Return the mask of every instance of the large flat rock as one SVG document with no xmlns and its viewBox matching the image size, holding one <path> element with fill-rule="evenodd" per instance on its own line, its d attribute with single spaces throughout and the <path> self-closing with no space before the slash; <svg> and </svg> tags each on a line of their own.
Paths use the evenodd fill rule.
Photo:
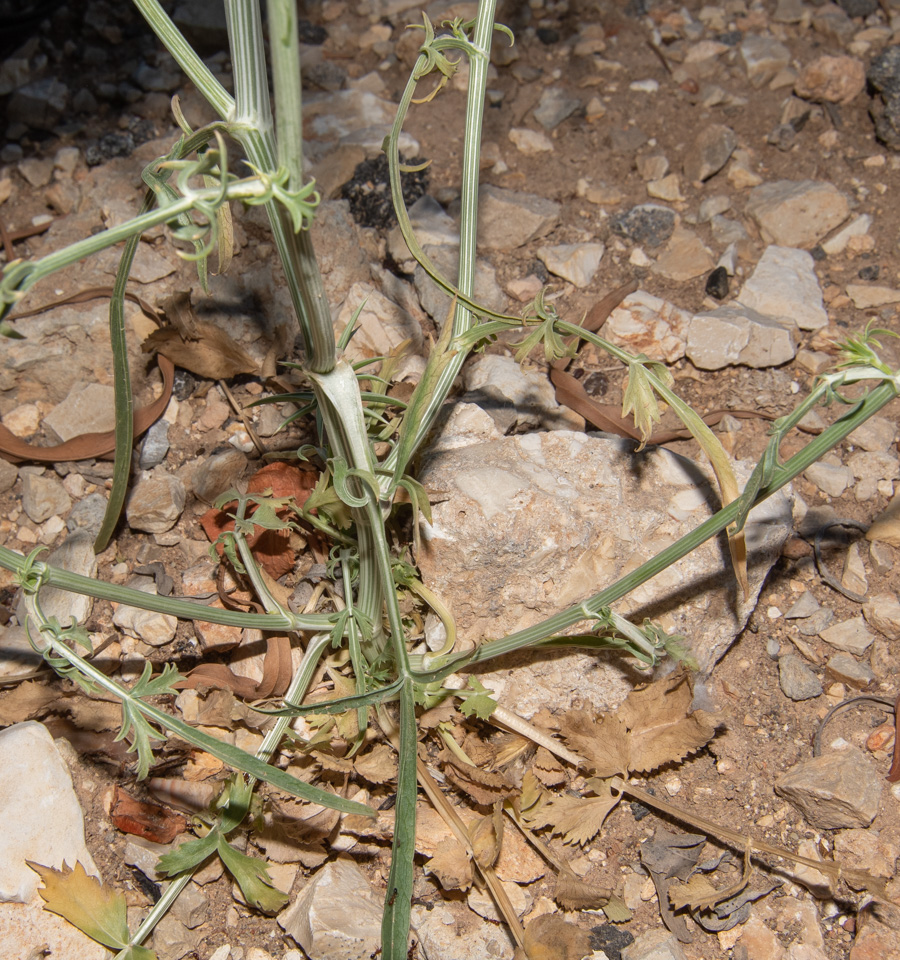
<svg viewBox="0 0 900 960">
<path fill-rule="evenodd" d="M 595 437 L 569 430 L 502 438 L 440 452 L 427 459 L 419 476 L 429 489 L 443 491 L 425 535 L 419 561 L 426 583 L 448 603 L 455 617 L 460 638 L 477 644 L 533 625 L 607 587 L 700 524 L 716 510 L 717 497 L 707 468 L 658 447 L 637 453 L 633 442 Z M 781 492 L 755 510 L 747 527 L 752 594 L 748 602 L 740 601 L 722 538 L 708 542 L 613 606 L 617 612 L 641 622 L 646 615 L 687 637 L 703 672 L 711 669 L 745 624 L 764 579 L 791 528 L 791 500 Z M 612 704 L 624 698 L 636 675 L 621 655 L 574 652 L 537 652 L 530 650 L 491 663 L 486 682 L 526 717 L 549 704 L 563 708 L 580 696 Z"/>
</svg>

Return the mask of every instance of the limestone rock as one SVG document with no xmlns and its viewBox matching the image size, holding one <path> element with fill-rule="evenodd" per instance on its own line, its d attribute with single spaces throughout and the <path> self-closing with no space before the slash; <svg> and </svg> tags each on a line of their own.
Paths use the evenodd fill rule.
<svg viewBox="0 0 900 960">
<path fill-rule="evenodd" d="M 533 194 L 517 192 L 486 184 L 480 187 L 479 196 L 480 201 L 479 212 L 478 237 L 479 246 L 488 250 L 511 250 L 521 246 L 533 239 L 540 238 L 551 232 L 559 222 L 560 207 L 558 203 Z"/>
<path fill-rule="evenodd" d="M 685 960 L 685 954 L 676 936 L 667 930 L 661 929 L 650 929 L 639 935 L 632 944 L 622 949 L 621 954 L 622 960 Z"/>
<path fill-rule="evenodd" d="M 417 940 L 426 960 L 513 960 L 514 947 L 503 925 L 487 923 L 461 903 L 439 900 L 431 911 L 422 906 L 413 906 L 412 918 Z"/>
<path fill-rule="evenodd" d="M 134 529 L 152 533 L 163 533 L 172 528 L 180 516 L 185 506 L 186 493 L 184 485 L 181 480 L 174 476 L 165 474 L 157 474 L 140 481 L 135 487 L 126 505 L 126 515 L 129 526 Z"/>
<path fill-rule="evenodd" d="M 582 106 L 580 98 L 569 96 L 567 92 L 561 88 L 555 87 L 548 87 L 543 90 L 539 101 L 533 112 L 533 116 L 548 132 L 556 128 L 559 124 Z"/>
<path fill-rule="evenodd" d="M 350 860 L 340 859 L 328 863 L 313 875 L 294 902 L 279 914 L 278 923 L 303 949 L 311 960 L 366 960 L 380 948 L 382 909 L 381 901 L 355 863 Z"/>
<path fill-rule="evenodd" d="M 744 63 L 749 81 L 753 87 L 758 88 L 771 80 L 776 74 L 790 63 L 791 55 L 787 47 L 770 37 L 750 35 L 740 45 L 740 55 Z"/>
<path fill-rule="evenodd" d="M 427 486 L 447 492 L 447 498 L 433 507 L 433 525 L 424 524 L 424 543 L 419 560 L 427 584 L 451 607 L 462 642 L 477 642 L 523 629 L 597 592 L 683 535 L 709 515 L 711 493 L 705 468 L 660 449 L 636 454 L 630 441 L 601 439 L 567 431 L 516 436 L 428 455 L 419 478 Z M 665 629 L 680 631 L 697 642 L 693 650 L 705 671 L 727 650 L 752 607 L 743 605 L 735 616 L 735 589 L 716 545 L 708 543 L 619 602 L 615 608 L 624 615 L 664 616 Z M 577 652 L 559 652 L 535 658 L 529 652 L 509 659 L 523 665 L 508 678 L 505 671 L 480 676 L 486 685 L 496 682 L 527 717 L 551 699 L 565 705 L 588 689 L 598 703 L 621 699 L 630 687 L 621 664 Z M 789 499 L 783 494 L 751 514 L 749 528 L 752 596 L 790 529 Z M 705 624 L 702 642 L 694 634 L 700 621 Z"/>
<path fill-rule="evenodd" d="M 824 307 L 822 293 L 814 268 L 813 258 L 807 251 L 771 245 L 767 248 L 751 276 L 745 283 L 738 297 L 741 303 L 788 326 L 795 323 L 803 330 L 816 330 L 828 325 L 828 317 Z"/>
<path fill-rule="evenodd" d="M 832 625 L 820 631 L 819 636 L 826 642 L 837 649 L 860 656 L 865 652 L 875 639 L 873 635 L 866 629 L 864 620 L 861 615 Z"/>
<path fill-rule="evenodd" d="M 866 83 L 866 67 L 860 60 L 847 56 L 820 56 L 805 67 L 797 79 L 794 89 L 797 96 L 809 100 L 848 104 L 862 92 Z"/>
<path fill-rule="evenodd" d="M 234 449 L 230 449 L 213 454 L 192 465 L 191 476 L 191 486 L 196 497 L 211 505 L 220 496 L 235 486 L 242 476 L 247 466 L 248 461 L 246 455 Z"/>
<path fill-rule="evenodd" d="M 900 640 L 900 603 L 896 594 L 878 594 L 869 598 L 863 606 L 863 613 L 867 622 L 886 637 L 891 640 Z"/>
<path fill-rule="evenodd" d="M 873 522 L 866 534 L 866 539 L 885 543 L 891 546 L 900 547 L 900 493 L 896 493 L 889 504 Z"/>
<path fill-rule="evenodd" d="M 597 270 L 605 249 L 603 243 L 582 243 L 540 247 L 537 255 L 551 273 L 568 281 L 578 288 L 583 288 L 590 284 Z"/>
<path fill-rule="evenodd" d="M 900 302 L 900 289 L 893 288 L 880 285 L 864 284 L 848 284 L 846 289 L 848 295 L 857 309 L 872 309 Z"/>
<path fill-rule="evenodd" d="M 122 604 L 117 607 L 113 619 L 114 624 L 129 636 L 141 639 L 154 646 L 161 646 L 173 640 L 177 626 L 177 617 Z M 127 586 L 152 595 L 157 595 L 157 587 L 152 577 L 137 576 L 128 581 Z"/>
<path fill-rule="evenodd" d="M 676 227 L 665 248 L 652 268 L 654 272 L 668 279 L 683 282 L 709 272 L 715 265 L 713 258 L 697 235 L 683 227 Z"/>
<path fill-rule="evenodd" d="M 779 658 L 779 682 L 782 690 L 787 697 L 794 701 L 801 701 L 810 699 L 820 696 L 823 690 L 822 684 L 810 668 L 797 655 L 789 654 Z"/>
<path fill-rule="evenodd" d="M 93 536 L 85 530 L 76 530 L 68 535 L 62 545 L 46 556 L 46 562 L 50 565 L 88 577 L 97 577 L 97 562 L 93 547 Z M 54 616 L 64 625 L 74 621 L 82 624 L 88 617 L 92 608 L 92 598 L 67 591 L 57 587 L 48 586 L 41 589 L 41 605 L 44 612 L 49 618 Z M 26 614 L 24 602 L 20 596 L 16 609 L 19 622 L 24 624 Z"/>
<path fill-rule="evenodd" d="M 22 481 L 22 506 L 29 518 L 36 523 L 41 523 L 52 516 L 66 514 L 72 506 L 72 501 L 60 482 L 53 476 L 30 474 L 25 474 Z"/>
<path fill-rule="evenodd" d="M 687 357 L 700 369 L 718 369 L 731 364 L 740 364 L 756 368 L 776 366 L 791 360 L 796 352 L 794 329 L 739 303 L 735 303 L 694 315 L 689 325 L 686 348 Z"/>
<path fill-rule="evenodd" d="M 554 148 L 553 143 L 545 134 L 526 128 L 512 128 L 509 133 L 509 139 L 516 147 L 519 152 L 527 156 L 553 152 Z"/>
<path fill-rule="evenodd" d="M 845 196 L 830 183 L 809 180 L 797 181 L 783 180 L 760 185 L 751 191 L 746 210 L 759 226 L 763 238 L 768 242 L 787 247 L 810 247 L 845 220 L 851 211 Z"/>
<path fill-rule="evenodd" d="M 737 139 L 733 131 L 727 126 L 716 124 L 704 129 L 692 144 L 690 152 L 684 163 L 684 173 L 689 180 L 697 182 L 705 181 L 721 170 L 729 160 L 737 145 Z"/>
<path fill-rule="evenodd" d="M 831 657 L 826 664 L 826 674 L 828 678 L 836 682 L 843 683 L 856 689 L 866 690 L 876 677 L 866 663 L 861 663 L 847 653 L 839 653 Z"/>
<path fill-rule="evenodd" d="M 465 369 L 464 380 L 466 392 L 462 399 L 464 403 L 475 403 L 491 416 L 500 431 L 506 434 L 515 428 L 520 431 L 528 429 L 534 430 L 573 429 L 579 425 L 580 418 L 556 401 L 554 388 L 544 373 L 524 371 L 513 358 L 488 354 L 477 358 Z"/>
<path fill-rule="evenodd" d="M 827 495 L 835 498 L 840 497 L 853 481 L 852 473 L 849 468 L 843 465 L 819 461 L 812 465 L 804 472 L 804 476 Z"/>
<path fill-rule="evenodd" d="M 688 312 L 643 290 L 638 290 L 628 296 L 612 311 L 603 328 L 604 336 L 617 345 L 623 347 L 633 353 L 644 353 L 651 359 L 671 364 L 684 356 L 688 327 L 692 318 Z"/>
<path fill-rule="evenodd" d="M 881 782 L 872 764 L 856 748 L 848 748 L 803 761 L 792 768 L 776 782 L 775 791 L 798 809 L 813 828 L 834 829 L 856 827 L 868 827 L 877 814 L 881 793 Z"/>
<path fill-rule="evenodd" d="M 113 388 L 96 383 L 80 383 L 74 387 L 64 401 L 53 409 L 44 419 L 44 424 L 61 441 L 67 441 L 84 433 L 105 432 L 115 428 L 114 395 Z"/>
<path fill-rule="evenodd" d="M 414 282 L 421 307 L 442 327 L 447 315 L 451 302 L 451 297 L 431 279 L 422 267 L 416 264 Z M 476 263 L 475 280 L 473 295 L 477 302 L 499 312 L 506 311 L 507 299 L 496 278 L 496 272 L 493 266 L 485 259 L 479 257 Z M 426 253 L 443 276 L 455 282 L 458 276 L 459 254 L 458 245 L 429 245 L 424 248 Z"/>
<path fill-rule="evenodd" d="M 343 354 L 348 363 L 388 355 L 398 350 L 403 342 L 408 342 L 405 348 L 407 356 L 401 363 L 397 375 L 401 377 L 412 357 L 421 354 L 424 342 L 421 325 L 411 314 L 368 283 L 357 283 L 351 287 L 335 321 L 335 328 L 339 336 L 351 321 L 356 310 L 362 306 L 356 322 L 358 330 Z M 369 368 L 377 371 L 379 364 Z"/>
<path fill-rule="evenodd" d="M 0 835 L 0 902 L 28 903 L 35 895 L 41 879 L 23 861 L 30 860 L 59 869 L 65 861 L 72 867 L 79 861 L 90 875 L 98 875 L 97 867 L 85 845 L 83 815 L 73 789 L 69 771 L 46 728 L 40 723 L 29 721 L 11 726 L 0 732 L 0 769 L 4 770 L 0 784 L 0 807 L 4 812 L 4 828 Z"/>
<path fill-rule="evenodd" d="M 20 676 L 30 674 L 43 664 L 43 658 L 33 647 L 24 626 L 0 626 L 0 679 L 14 679 Z"/>
</svg>

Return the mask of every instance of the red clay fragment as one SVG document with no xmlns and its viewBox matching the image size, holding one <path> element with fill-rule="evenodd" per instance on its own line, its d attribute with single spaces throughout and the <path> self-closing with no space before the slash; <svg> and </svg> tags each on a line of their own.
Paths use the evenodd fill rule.
<svg viewBox="0 0 900 960">
<path fill-rule="evenodd" d="M 113 823 L 121 832 L 139 836 L 155 843 L 166 844 L 172 842 L 176 836 L 186 830 L 187 824 L 184 817 L 160 805 L 135 799 L 117 786 L 110 815 Z"/>
</svg>

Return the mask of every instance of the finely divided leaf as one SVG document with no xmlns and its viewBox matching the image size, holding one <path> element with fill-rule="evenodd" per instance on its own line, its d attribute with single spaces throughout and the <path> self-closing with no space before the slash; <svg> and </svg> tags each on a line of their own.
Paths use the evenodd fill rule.
<svg viewBox="0 0 900 960">
<path fill-rule="evenodd" d="M 459 889 L 466 890 L 472 885 L 474 878 L 473 866 L 465 850 L 460 843 L 455 840 L 447 840 L 442 843 L 433 857 L 425 863 L 425 869 L 436 876 L 445 890 Z"/>
<path fill-rule="evenodd" d="M 592 798 L 562 796 L 551 800 L 544 804 L 533 822 L 537 827 L 550 826 L 554 835 L 562 835 L 565 843 L 572 844 L 577 843 L 583 845 L 589 842 L 600 830 L 607 816 L 619 801 L 619 796 L 613 797 L 610 789 L 603 795 Z"/>
</svg>

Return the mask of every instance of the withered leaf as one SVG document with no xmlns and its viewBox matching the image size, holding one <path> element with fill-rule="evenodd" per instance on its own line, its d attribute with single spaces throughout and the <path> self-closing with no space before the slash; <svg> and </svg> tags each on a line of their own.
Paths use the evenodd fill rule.
<svg viewBox="0 0 900 960">
<path fill-rule="evenodd" d="M 668 897 L 673 909 L 678 910 L 686 907 L 703 909 L 712 906 L 722 898 L 719 891 L 712 884 L 709 880 L 700 874 L 694 874 L 685 884 L 674 884 L 669 888 Z"/>
<path fill-rule="evenodd" d="M 535 775 L 532 771 L 526 771 L 523 777 L 522 786 L 519 801 L 519 810 L 523 819 L 530 821 L 535 817 L 546 800 L 548 795 Z"/>
<path fill-rule="evenodd" d="M 332 754 L 322 751 L 313 751 L 312 754 L 321 765 L 323 770 L 341 774 L 348 774 L 352 772 L 354 766 L 353 761 L 337 757 Z"/>
<path fill-rule="evenodd" d="M 356 772 L 369 783 L 380 784 L 393 780 L 397 774 L 397 760 L 393 750 L 386 744 L 376 744 L 376 745 L 366 753 L 356 758 L 355 763 Z"/>
<path fill-rule="evenodd" d="M 435 706 L 421 713 L 417 719 L 417 725 L 420 730 L 425 730 L 437 727 L 440 723 L 453 721 L 458 715 L 454 703 L 450 697 Z"/>
<path fill-rule="evenodd" d="M 535 776 L 546 786 L 557 786 L 565 782 L 566 778 L 563 766 L 545 747 L 539 746 L 534 759 L 532 768 Z"/>
<path fill-rule="evenodd" d="M 124 833 L 135 835 L 156 843 L 165 844 L 172 842 L 178 835 L 187 829 L 187 822 L 184 817 L 163 806 L 134 798 L 116 786 L 110 817 L 117 829 Z"/>
<path fill-rule="evenodd" d="M 466 852 L 458 841 L 452 839 L 441 844 L 436 853 L 425 865 L 425 869 L 435 875 L 446 890 L 458 889 L 465 890 L 471 886 L 474 879 L 474 873 L 472 865 Z"/>
<path fill-rule="evenodd" d="M 571 844 L 577 843 L 583 845 L 590 841 L 601 829 L 606 818 L 619 801 L 621 794 L 614 796 L 608 786 L 598 796 L 593 798 L 561 796 L 555 797 L 544 804 L 533 821 L 537 827 L 550 826 L 553 835 L 563 835 L 564 843 Z"/>
<path fill-rule="evenodd" d="M 470 796 L 477 804 L 489 806 L 500 800 L 513 795 L 516 791 L 514 785 L 503 775 L 473 767 L 460 761 L 445 751 L 441 756 L 445 761 L 444 774 L 452 784 Z"/>
<path fill-rule="evenodd" d="M 123 894 L 101 883 L 97 878 L 88 875 L 79 861 L 71 871 L 65 864 L 61 870 L 26 861 L 41 878 L 44 887 L 38 890 L 46 905 L 45 909 L 63 917 L 95 941 L 117 951 L 126 949 L 130 937 L 127 924 L 125 898 Z M 156 960 L 156 954 L 144 947 L 131 947 L 128 956 L 135 960 Z"/>
<path fill-rule="evenodd" d="M 25 681 L 13 689 L 0 693 L 0 726 L 4 727 L 34 718 L 42 713 L 47 706 L 61 697 L 59 691 L 51 689 L 47 684 L 34 681 Z"/>
<path fill-rule="evenodd" d="M 632 692 L 615 714 L 595 719 L 586 711 L 570 711 L 564 716 L 561 731 L 569 746 L 588 760 L 594 773 L 602 778 L 634 772 L 651 772 L 665 763 L 677 762 L 700 749 L 713 738 L 720 722 L 714 715 L 702 710 L 689 710 L 693 696 L 689 677 L 680 671 L 670 676 Z"/>
<path fill-rule="evenodd" d="M 587 882 L 576 876 L 567 864 L 564 864 L 558 875 L 554 894 L 554 898 L 558 904 L 566 909 L 580 910 L 602 908 L 607 904 L 613 895 L 611 890 Z"/>
<path fill-rule="evenodd" d="M 480 867 L 489 867 L 494 865 L 499 855 L 502 843 L 504 823 L 502 815 L 502 804 L 498 802 L 494 804 L 493 812 L 488 816 L 477 818 L 468 828 L 475 860 Z"/>
<path fill-rule="evenodd" d="M 142 351 L 149 353 L 160 353 L 179 367 L 204 378 L 214 380 L 231 378 L 240 374 L 254 374 L 258 371 L 259 363 L 222 329 L 208 322 L 197 320 L 192 328 L 192 339 L 186 339 L 173 327 L 165 327 L 152 332 L 142 345 Z"/>
<path fill-rule="evenodd" d="M 393 810 L 378 811 L 376 818 L 351 814 L 344 817 L 342 823 L 342 832 L 365 839 L 390 840 L 393 836 L 394 832 L 395 814 Z"/>
<path fill-rule="evenodd" d="M 546 914 L 532 920 L 525 926 L 524 937 L 525 950 L 529 960 L 581 960 L 592 952 L 589 933 L 553 914 Z"/>
<path fill-rule="evenodd" d="M 122 725 L 122 710 L 121 703 L 101 700 L 80 695 L 64 699 L 61 704 L 75 726 L 81 729 L 96 732 L 118 730 Z"/>
</svg>

